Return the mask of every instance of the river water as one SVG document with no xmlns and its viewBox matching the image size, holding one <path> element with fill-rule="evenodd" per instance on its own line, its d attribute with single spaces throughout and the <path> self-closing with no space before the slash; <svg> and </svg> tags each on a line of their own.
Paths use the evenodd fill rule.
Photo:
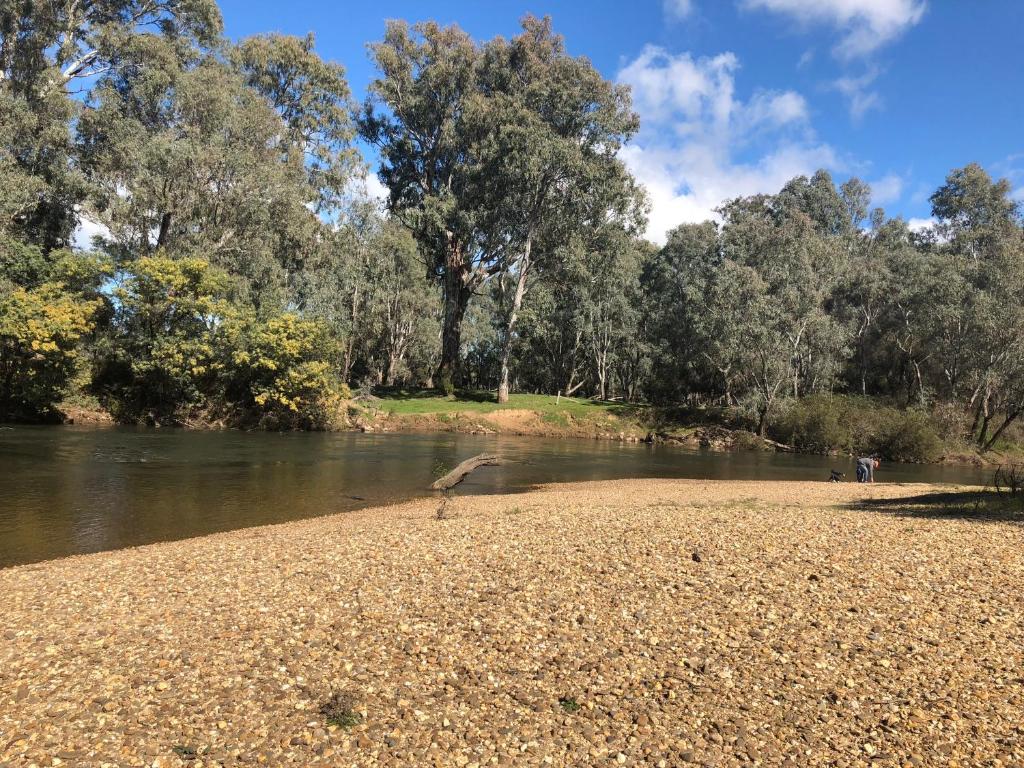
<svg viewBox="0 0 1024 768">
<path fill-rule="evenodd" d="M 846 471 L 848 480 L 854 476 L 851 459 L 755 452 L 720 453 L 605 441 L 449 434 L 262 433 L 44 427 L 0 427 L 0 567 L 322 515 L 425 495 L 432 480 L 465 458 L 489 450 L 511 460 L 506 465 L 478 470 L 457 491 L 462 494 L 523 491 L 539 483 L 642 477 L 790 480 L 825 480 L 831 467 Z M 984 470 L 968 466 L 889 465 L 877 472 L 876 480 L 900 482 L 986 483 Z"/>
</svg>

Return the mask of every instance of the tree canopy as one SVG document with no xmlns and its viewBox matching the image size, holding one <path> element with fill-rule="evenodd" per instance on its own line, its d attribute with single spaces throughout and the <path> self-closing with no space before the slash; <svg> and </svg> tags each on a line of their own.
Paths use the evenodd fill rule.
<svg viewBox="0 0 1024 768">
<path fill-rule="evenodd" d="M 872 204 L 871 186 L 856 177 L 836 183 L 826 170 L 792 179 L 776 191 L 723 201 L 712 221 L 680 225 L 661 247 L 643 240 L 646 196 L 619 158 L 639 128 L 628 88 L 606 80 L 586 58 L 573 55 L 547 18 L 525 17 L 516 36 L 478 41 L 456 26 L 391 21 L 369 51 L 378 73 L 359 101 L 350 92 L 343 65 L 319 57 L 313 36 L 262 35 L 235 42 L 225 39 L 214 0 L 109 0 L 85 3 L 0 3 L 0 418 L 49 418 L 67 397 L 90 397 L 125 423 L 215 422 L 272 428 L 322 428 L 335 422 L 352 390 L 405 386 L 487 388 L 502 402 L 512 389 L 700 408 L 760 433 L 775 431 L 827 450 L 820 425 L 836 421 L 826 406 L 835 395 L 874 399 L 910 413 L 899 428 L 914 432 L 926 416 L 987 451 L 1000 443 L 1024 413 L 1024 227 L 1009 184 L 974 163 L 952 171 L 931 198 L 934 226 L 916 230 Z M 363 178 L 375 170 L 388 199 L 370 199 Z M 376 168 L 365 163 L 359 141 L 374 146 Z M 75 245 L 84 228 L 96 235 L 90 248 Z M 905 436 L 881 429 L 890 445 L 906 444 Z"/>
</svg>

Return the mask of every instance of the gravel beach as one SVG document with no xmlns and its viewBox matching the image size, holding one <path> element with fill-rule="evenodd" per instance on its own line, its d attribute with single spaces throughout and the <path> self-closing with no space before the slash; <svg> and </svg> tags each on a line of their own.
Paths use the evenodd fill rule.
<svg viewBox="0 0 1024 768">
<path fill-rule="evenodd" d="M 440 521 L 435 500 L 0 570 L 0 766 L 587 766 L 591 765 L 1024 766 L 1024 525 L 933 515 L 915 497 L 941 489 L 918 485 L 643 480 L 553 486 L 518 495 L 455 498 Z"/>
</svg>

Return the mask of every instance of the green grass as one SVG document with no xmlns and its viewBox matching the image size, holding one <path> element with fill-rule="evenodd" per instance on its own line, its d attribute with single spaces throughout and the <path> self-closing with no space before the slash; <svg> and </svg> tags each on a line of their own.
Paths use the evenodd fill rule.
<svg viewBox="0 0 1024 768">
<path fill-rule="evenodd" d="M 362 716 L 357 710 L 357 701 L 351 693 L 345 692 L 335 692 L 321 705 L 320 712 L 324 717 L 327 723 L 344 729 L 350 729 L 364 722 Z"/>
<path fill-rule="evenodd" d="M 395 415 L 451 415 L 461 413 L 475 413 L 484 414 L 506 409 L 518 409 L 534 411 L 546 420 L 561 424 L 570 416 L 575 419 L 606 418 L 610 415 L 625 416 L 636 412 L 637 406 L 616 402 L 600 402 L 587 399 L 562 397 L 559 402 L 555 396 L 527 394 L 512 394 L 508 403 L 499 405 L 493 392 L 461 391 L 450 397 L 433 390 L 398 390 L 381 393 L 376 405 L 382 410 Z"/>
<path fill-rule="evenodd" d="M 574 697 L 563 697 L 559 700 L 559 704 L 566 713 L 572 714 L 578 712 L 582 707 Z"/>
</svg>

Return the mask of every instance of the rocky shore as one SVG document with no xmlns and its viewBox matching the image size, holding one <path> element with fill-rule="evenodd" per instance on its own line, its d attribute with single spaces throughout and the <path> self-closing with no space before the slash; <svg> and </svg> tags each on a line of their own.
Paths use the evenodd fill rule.
<svg viewBox="0 0 1024 768">
<path fill-rule="evenodd" d="M 641 766 L 1012 766 L 1024 763 L 1024 526 L 938 513 L 926 486 L 764 482 L 620 481 L 548 487 L 525 495 L 455 498 L 440 521 L 435 500 L 0 570 L 0 766 Z"/>
</svg>

